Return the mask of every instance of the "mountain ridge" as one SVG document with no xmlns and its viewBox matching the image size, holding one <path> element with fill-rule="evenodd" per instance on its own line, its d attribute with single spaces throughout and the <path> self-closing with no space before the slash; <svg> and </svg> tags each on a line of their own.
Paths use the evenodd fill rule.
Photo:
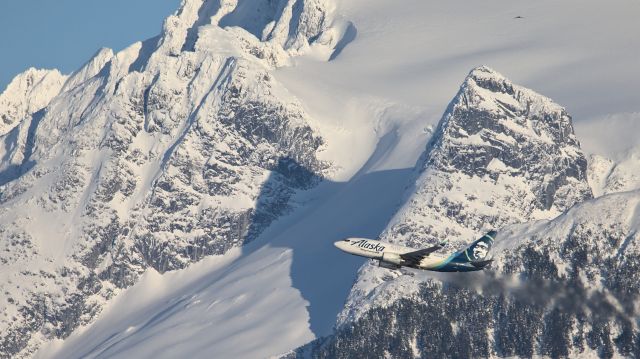
<svg viewBox="0 0 640 359">
<path fill-rule="evenodd" d="M 62 89 L 68 77 L 55 70 L 49 70 L 30 68 L 18 75 L 12 80 L 4 91 L 0 95 L 0 119 L 2 122 L 0 125 L 0 136 L 7 133 L 26 117 L 32 115 L 47 106 L 51 99 L 57 95 Z"/>
<path fill-rule="evenodd" d="M 451 104 L 447 125 L 440 126 L 426 151 L 424 144 L 454 88 L 457 78 L 477 63 L 491 63 L 519 81 L 561 100 L 575 113 L 591 111 L 596 105 L 619 102 L 587 97 L 591 106 L 576 108 L 585 93 L 603 93 L 618 77 L 601 76 L 592 52 L 599 39 L 590 37 L 585 58 L 573 37 L 583 28 L 565 26 L 575 7 L 548 14 L 543 5 L 515 7 L 527 20 L 513 20 L 491 4 L 481 6 L 414 2 L 405 7 L 383 2 L 265 1 L 183 1 L 180 10 L 166 20 L 161 34 L 116 53 L 104 48 L 70 77 L 46 108 L 24 118 L 1 141 L 6 155 L 0 166 L 0 263 L 0 288 L 7 294 L 0 320 L 0 356 L 40 356 L 106 355 L 135 356 L 208 356 L 249 357 L 278 353 L 328 333 L 360 262 L 338 256 L 331 243 L 347 236 L 376 237 L 392 241 L 415 246 L 451 237 L 450 251 L 494 226 L 501 228 L 496 266 L 483 277 L 445 278 L 412 271 L 386 272 L 365 265 L 335 333 L 304 348 L 306 354 L 331 357 L 384 356 L 497 356 L 638 355 L 633 319 L 620 315 L 620 307 L 635 315 L 623 292 L 637 292 L 635 193 L 604 194 L 634 188 L 634 158 L 624 163 L 586 159 L 573 132 L 571 119 L 562 107 L 485 67 L 475 68 Z M 382 33 L 411 33 L 420 29 L 419 42 L 386 41 Z M 555 18 L 566 36 L 551 44 L 529 36 L 553 34 Z M 456 26 L 442 27 L 442 12 L 458 13 Z M 605 16 L 589 17 L 589 11 L 579 13 L 595 25 Z M 568 69 L 567 60 L 588 58 L 584 63 Z M 549 57 L 549 45 L 558 53 L 569 56 Z M 490 30 L 476 25 L 479 16 Z M 582 298 L 584 306 L 567 305 Z M 410 22 L 418 16 L 424 28 Z"/>
<path fill-rule="evenodd" d="M 408 199 L 381 236 L 382 240 L 418 247 L 448 239 L 450 243 L 445 250 L 453 250 L 478 237 L 485 231 L 515 223 L 554 218 L 574 204 L 593 197 L 587 179 L 587 163 L 573 132 L 570 118 L 563 108 L 536 93 L 513 84 L 501 75 L 485 66 L 481 66 L 470 72 L 446 111 L 426 150 L 422 163 L 418 165 L 419 174 L 414 188 L 408 189 Z M 410 296 L 418 287 L 410 277 L 365 264 L 359 272 L 357 281 L 338 320 L 339 326 L 352 320 L 370 307 L 367 303 L 392 301 L 400 296 Z"/>
<path fill-rule="evenodd" d="M 58 74 L 60 80 L 44 108 L 22 119 L 16 117 L 16 126 L 0 139 L 8 150 L 0 167 L 0 192 L 3 253 L 0 258 L 7 269 L 1 273 L 3 291 L 10 294 L 0 305 L 8 316 L 0 319 L 0 356 L 30 355 L 46 340 L 66 337 L 76 328 L 93 320 L 107 301 L 122 290 L 134 284 L 148 266 L 162 272 L 182 268 L 209 255 L 220 254 L 255 239 L 271 222 L 298 206 L 291 200 L 296 192 L 314 186 L 332 166 L 316 157 L 325 142 L 302 107 L 268 72 L 287 63 L 290 57 L 309 51 L 310 43 L 331 49 L 336 34 L 330 31 L 330 7 L 328 3 L 288 1 L 273 8 L 268 23 L 274 27 L 263 40 L 241 27 L 252 4 L 226 0 L 216 9 L 216 1 L 184 0 L 179 10 L 165 21 L 161 35 L 132 45 L 115 54 L 109 49 L 102 49 L 69 78 Z M 236 14 L 235 27 L 217 27 L 216 16 L 223 19 Z M 261 6 L 276 6 L 266 0 Z"/>
<path fill-rule="evenodd" d="M 635 357 L 638 352 L 637 330 L 632 321 L 638 314 L 635 304 L 638 298 L 637 277 L 639 191 L 609 194 L 578 204 L 557 218 L 508 226 L 503 229 L 496 244 L 494 266 L 480 275 L 421 276 L 413 295 L 391 301 L 385 306 L 372 307 L 353 321 L 343 323 L 332 335 L 317 340 L 283 357 L 337 358 L 356 357 L 361 353 L 402 357 L 424 357 L 436 354 L 448 357 L 528 357 L 538 355 L 554 357 Z M 388 327 L 394 328 L 394 335 L 388 335 Z M 526 334 L 517 337 L 514 332 Z"/>
</svg>

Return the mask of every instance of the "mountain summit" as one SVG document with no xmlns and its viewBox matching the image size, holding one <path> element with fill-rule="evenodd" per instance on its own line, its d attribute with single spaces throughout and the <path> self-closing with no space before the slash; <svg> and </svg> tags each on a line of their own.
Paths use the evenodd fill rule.
<svg viewBox="0 0 640 359">
<path fill-rule="evenodd" d="M 0 287 L 8 300 L 0 302 L 4 317 L 0 317 L 0 357 L 31 353 L 45 340 L 67 337 L 75 328 L 92 320 L 111 297 L 135 283 L 148 267 L 160 272 L 182 268 L 211 254 L 219 254 L 253 240 L 273 221 L 296 206 L 290 199 L 296 191 L 313 186 L 332 165 L 316 157 L 324 142 L 300 104 L 268 72 L 289 62 L 290 57 L 307 52 L 313 46 L 330 54 L 341 34 L 331 26 L 331 6 L 326 1 L 222 1 L 184 0 L 178 12 L 166 19 L 161 35 L 135 44 L 117 53 L 104 48 L 69 78 L 56 71 L 30 70 L 15 79 L 0 99 L 2 162 L 0 166 L 0 261 L 5 269 L 0 274 Z"/>
<path fill-rule="evenodd" d="M 567 209 L 574 204 L 592 196 L 586 180 L 587 161 L 580 148 L 571 123 L 571 118 L 564 109 L 549 99 L 525 88 L 515 85 L 495 71 L 484 66 L 475 69 L 470 73 L 444 115 L 424 165 L 424 170 L 437 170 L 443 172 L 459 172 L 471 177 L 488 177 L 499 183 L 500 176 L 522 178 L 526 184 L 527 197 L 532 201 L 523 203 L 528 208 L 520 208 L 526 216 L 536 211 L 551 211 L 557 214 Z"/>
<path fill-rule="evenodd" d="M 452 250 L 478 237 L 486 231 L 517 223 L 554 218 L 574 205 L 592 197 L 586 174 L 587 161 L 574 134 L 571 119 L 565 110 L 551 100 L 530 90 L 514 84 L 503 76 L 487 67 L 483 66 L 472 70 L 447 108 L 417 168 L 419 174 L 414 187 L 408 191 L 408 199 L 382 235 L 382 240 L 418 247 L 446 240 L 451 241 L 447 249 Z M 374 305 L 380 305 L 407 295 L 418 288 L 416 280 L 408 276 L 389 275 L 387 270 L 366 264 L 361 270 L 340 320 L 340 324 L 354 319 Z"/>
<path fill-rule="evenodd" d="M 383 240 L 424 246 L 429 242 L 450 239 L 454 245 L 470 240 L 491 228 L 499 229 L 492 268 L 476 275 L 469 274 L 436 276 L 410 271 L 389 271 L 367 263 L 362 267 L 334 334 L 299 349 L 292 356 L 322 358 L 349 358 L 365 352 L 372 357 L 547 357 L 588 356 L 608 358 L 617 355 L 632 357 L 638 355 L 638 333 L 633 321 L 639 288 L 638 191 L 613 194 L 593 200 L 586 173 L 587 163 L 573 131 L 571 120 L 564 109 L 543 96 L 514 84 L 489 68 L 480 67 L 470 73 L 444 115 L 419 167 L 420 174 L 405 203 L 382 236 Z"/>
</svg>

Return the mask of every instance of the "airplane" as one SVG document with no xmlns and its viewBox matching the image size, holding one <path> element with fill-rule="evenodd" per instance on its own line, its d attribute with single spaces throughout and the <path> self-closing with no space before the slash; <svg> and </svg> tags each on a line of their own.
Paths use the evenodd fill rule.
<svg viewBox="0 0 640 359">
<path fill-rule="evenodd" d="M 433 253 L 446 246 L 444 242 L 431 247 L 417 250 L 412 248 L 364 238 L 349 238 L 333 243 L 336 247 L 347 253 L 359 256 L 371 258 L 379 261 L 380 268 L 397 269 L 405 267 L 442 272 L 465 272 L 482 270 L 494 260 L 486 258 L 492 245 L 497 232 L 490 231 L 463 250 L 458 251 L 446 256 L 439 255 Z"/>
</svg>

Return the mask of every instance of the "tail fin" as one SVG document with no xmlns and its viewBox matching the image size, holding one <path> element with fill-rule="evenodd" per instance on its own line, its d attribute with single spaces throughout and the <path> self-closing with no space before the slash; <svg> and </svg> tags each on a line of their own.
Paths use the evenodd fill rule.
<svg viewBox="0 0 640 359">
<path fill-rule="evenodd" d="M 493 243 L 495 237 L 497 233 L 496 231 L 490 231 L 482 237 L 474 242 L 468 247 L 464 251 L 460 252 L 456 258 L 460 261 L 475 263 L 491 262 L 486 260 L 489 252 Z"/>
</svg>

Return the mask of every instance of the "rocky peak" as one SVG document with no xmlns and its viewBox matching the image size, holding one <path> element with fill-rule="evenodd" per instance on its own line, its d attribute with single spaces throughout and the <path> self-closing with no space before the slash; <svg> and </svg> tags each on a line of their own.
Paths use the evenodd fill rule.
<svg viewBox="0 0 640 359">
<path fill-rule="evenodd" d="M 13 79 L 2 94 L 0 94 L 0 136 L 5 134 L 17 125 L 20 121 L 47 106 L 51 99 L 57 95 L 61 90 L 67 77 L 63 75 L 57 70 L 50 70 L 30 68 Z"/>
<path fill-rule="evenodd" d="M 12 269 L 0 273 L 0 290 L 11 295 L 11 301 L 0 302 L 0 309 L 9 315 L 0 319 L 0 356 L 29 355 L 44 341 L 68 336 L 75 328 L 92 320 L 111 297 L 137 281 L 142 272 L 152 267 L 161 272 L 184 267 L 208 255 L 220 254 L 257 238 L 268 225 L 297 206 L 293 199 L 296 191 L 311 187 L 332 166 L 317 157 L 324 142 L 301 105 L 268 71 L 307 48 L 329 24 L 329 5 L 315 1 L 219 1 L 183 0 L 180 10 L 166 20 L 161 35 L 132 45 L 116 54 L 104 48 L 67 80 L 62 76 L 57 87 L 48 91 L 39 111 L 0 137 L 0 263 Z M 25 89 L 18 100 L 25 102 Z"/>
<path fill-rule="evenodd" d="M 532 91 L 514 84 L 496 72 L 486 67 L 480 67 L 471 71 L 445 112 L 432 139 L 427 147 L 415 186 L 408 195 L 408 199 L 392 220 L 382 236 L 382 240 L 418 247 L 445 240 L 451 241 L 445 252 L 457 249 L 489 230 L 527 221 L 554 218 L 577 203 L 593 197 L 586 175 L 587 163 L 574 134 L 570 117 L 563 108 L 546 98 Z M 392 273 L 367 263 L 360 272 L 338 323 L 344 323 L 358 317 L 372 307 L 383 306 L 402 297 L 411 296 L 420 286 L 420 281 L 396 271 Z"/>
<path fill-rule="evenodd" d="M 536 198 L 535 207 L 540 210 L 562 212 L 580 200 L 592 196 L 586 179 L 587 161 L 581 150 L 573 129 L 571 118 L 564 109 L 551 100 L 523 87 L 517 86 L 500 74 L 483 66 L 471 71 L 445 113 L 432 142 L 433 146 L 423 167 L 441 171 L 463 173 L 469 176 L 488 177 L 495 181 L 501 176 L 519 177 L 525 180 Z"/>
<path fill-rule="evenodd" d="M 202 29 L 209 25 L 218 26 L 222 28 L 233 27 L 241 29 L 247 34 L 260 41 L 287 51 L 292 54 L 297 54 L 307 49 L 311 43 L 319 40 L 330 24 L 330 20 L 333 9 L 331 2 L 316 0 L 281 0 L 277 1 L 265 0 L 183 0 L 180 9 L 173 15 L 167 18 L 164 25 L 159 47 L 163 53 L 176 55 L 183 51 L 194 51 Z"/>
</svg>

